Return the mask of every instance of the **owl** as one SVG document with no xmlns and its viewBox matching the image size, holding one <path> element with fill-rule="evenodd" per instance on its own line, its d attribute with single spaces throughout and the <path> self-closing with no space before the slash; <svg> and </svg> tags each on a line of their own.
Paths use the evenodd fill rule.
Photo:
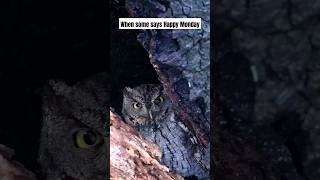
<svg viewBox="0 0 320 180">
<path fill-rule="evenodd" d="M 208 177 L 207 171 L 198 163 L 195 157 L 197 153 L 197 148 L 193 137 L 190 132 L 181 122 L 177 120 L 174 111 L 174 107 L 171 101 L 163 92 L 162 85 L 152 84 L 143 84 L 133 88 L 127 87 L 123 90 L 123 95 L 122 114 L 126 122 L 134 127 L 143 134 L 146 139 L 158 145 L 163 153 L 161 163 L 167 166 L 170 170 L 179 174 L 185 177 L 196 176 L 200 179 L 201 178 Z"/>
<path fill-rule="evenodd" d="M 43 92 L 43 125 L 41 133 L 39 155 L 38 160 L 44 175 L 43 179 L 52 180 L 103 180 L 107 179 L 108 171 L 108 149 L 107 132 L 105 128 L 109 113 L 107 106 L 109 89 L 107 86 L 109 84 L 107 74 L 101 73 L 77 83 L 71 86 L 61 81 L 55 81 L 51 80 Z"/>
</svg>

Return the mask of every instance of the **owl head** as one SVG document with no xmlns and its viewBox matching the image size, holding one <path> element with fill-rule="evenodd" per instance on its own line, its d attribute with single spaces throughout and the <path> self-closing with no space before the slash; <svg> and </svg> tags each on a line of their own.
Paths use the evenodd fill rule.
<svg viewBox="0 0 320 180">
<path fill-rule="evenodd" d="M 163 89 L 162 85 L 154 84 L 143 84 L 133 88 L 127 87 L 123 90 L 123 98 L 122 113 L 126 122 L 134 126 L 145 125 L 162 120 L 169 108 L 170 101 L 168 97 L 163 93 Z"/>
<path fill-rule="evenodd" d="M 108 82 L 106 74 L 100 74 L 84 80 L 74 85 L 68 85 L 62 81 L 51 81 L 45 89 L 43 97 L 43 125 L 40 142 L 39 159 L 38 159 L 43 171 L 44 179 L 53 180 L 65 180 L 69 179 L 76 180 L 102 180 L 107 178 L 108 171 L 107 152 L 108 147 L 107 132 L 104 128 L 108 117 L 108 108 L 107 103 L 109 90 L 107 86 Z"/>
</svg>

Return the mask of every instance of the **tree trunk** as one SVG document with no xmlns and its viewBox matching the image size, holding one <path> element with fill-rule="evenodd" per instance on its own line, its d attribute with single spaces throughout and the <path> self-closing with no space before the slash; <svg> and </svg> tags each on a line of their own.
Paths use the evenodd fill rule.
<svg viewBox="0 0 320 180">
<path fill-rule="evenodd" d="M 171 173 L 167 167 L 159 163 L 162 155 L 160 150 L 158 146 L 154 144 L 150 143 L 144 139 L 142 135 L 133 128 L 129 126 L 121 120 L 121 117 L 114 113 L 110 111 L 110 175 L 111 179 L 125 179 L 129 180 L 150 179 L 165 179 L 167 180 L 184 179 L 178 175 Z"/>
<path fill-rule="evenodd" d="M 14 155 L 14 151 L 11 149 L 5 146 L 0 144 L 0 179 L 3 180 L 36 180 L 35 175 L 30 171 L 24 168 L 22 164 L 16 161 L 12 160 L 12 156 Z"/>
</svg>

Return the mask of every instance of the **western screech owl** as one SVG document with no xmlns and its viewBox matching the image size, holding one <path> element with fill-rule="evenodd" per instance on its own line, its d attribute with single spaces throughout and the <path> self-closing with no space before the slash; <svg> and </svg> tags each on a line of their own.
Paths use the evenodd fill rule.
<svg viewBox="0 0 320 180">
<path fill-rule="evenodd" d="M 189 176 L 196 176 L 200 178 L 208 177 L 207 173 L 202 166 L 200 166 L 195 157 L 196 149 L 196 145 L 192 143 L 193 137 L 186 127 L 179 121 L 176 121 L 172 103 L 164 93 L 161 85 L 151 84 L 144 84 L 133 88 L 126 87 L 123 92 L 123 98 L 122 113 L 126 122 L 131 125 L 137 128 L 144 136 L 148 140 L 159 145 L 160 148 L 163 154 L 162 163 L 169 167 L 171 171 L 177 172 L 179 174 L 186 177 Z"/>
<path fill-rule="evenodd" d="M 107 179 L 108 170 L 107 151 L 108 148 L 107 133 L 104 127 L 109 116 L 109 110 L 107 105 L 109 88 L 107 87 L 108 83 L 108 78 L 107 74 L 101 73 L 80 82 L 72 86 L 70 86 L 61 81 L 50 81 L 48 86 L 45 88 L 43 98 L 43 127 L 41 133 L 39 156 L 39 162 L 43 171 L 45 178 L 49 180 L 103 180 Z"/>
</svg>

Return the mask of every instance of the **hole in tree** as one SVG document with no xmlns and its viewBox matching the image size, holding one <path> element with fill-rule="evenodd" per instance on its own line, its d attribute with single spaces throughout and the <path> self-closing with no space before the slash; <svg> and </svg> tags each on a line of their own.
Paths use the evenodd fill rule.
<svg viewBox="0 0 320 180">
<path fill-rule="evenodd" d="M 133 87 L 141 84 L 154 83 L 159 83 L 157 75 L 150 62 L 147 52 L 137 40 L 138 30 L 118 30 L 118 18 L 123 17 L 129 17 L 129 15 L 126 11 L 123 5 L 119 4 L 115 5 L 111 5 L 116 8 L 112 8 L 111 17 L 112 26 L 111 33 L 111 76 L 112 89 L 111 96 L 111 106 L 115 108 L 116 112 L 121 113 L 122 99 L 122 91 L 126 86 Z"/>
</svg>

